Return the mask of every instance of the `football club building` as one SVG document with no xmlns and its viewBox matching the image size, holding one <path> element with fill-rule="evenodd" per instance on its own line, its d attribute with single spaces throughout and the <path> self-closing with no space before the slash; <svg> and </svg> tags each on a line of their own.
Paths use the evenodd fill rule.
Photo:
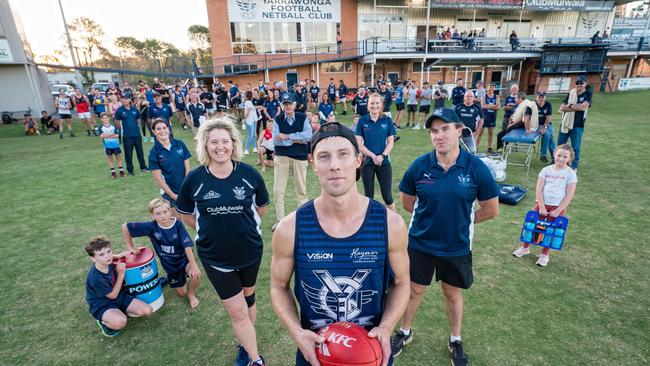
<svg viewBox="0 0 650 366">
<path fill-rule="evenodd" d="M 585 75 L 596 90 L 615 89 L 619 79 L 650 72 L 645 60 L 650 56 L 648 38 L 641 34 L 613 38 L 619 24 L 624 24 L 616 16 L 629 1 L 623 0 L 296 0 L 207 0 L 207 5 L 213 57 L 214 72 L 239 83 L 285 80 L 290 84 L 306 79 L 315 80 L 323 87 L 332 79 L 345 81 L 348 86 L 373 85 L 380 76 L 393 83 L 406 79 L 454 84 L 458 77 L 473 85 L 476 81 L 494 82 L 501 88 L 506 88 L 508 83 L 518 82 L 522 90 L 532 93 L 538 90 L 557 92 L 568 90 L 577 75 Z"/>
</svg>

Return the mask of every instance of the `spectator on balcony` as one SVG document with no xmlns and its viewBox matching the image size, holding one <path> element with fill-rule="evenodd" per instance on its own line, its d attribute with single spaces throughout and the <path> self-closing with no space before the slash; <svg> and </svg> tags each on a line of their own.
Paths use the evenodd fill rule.
<svg viewBox="0 0 650 366">
<path fill-rule="evenodd" d="M 486 31 L 484 27 L 480 32 L 479 31 L 478 37 L 482 38 L 486 37 Z"/>
<path fill-rule="evenodd" d="M 456 29 L 455 29 L 452 35 L 451 34 L 451 39 L 458 40 L 460 40 L 460 36 Z"/>
<path fill-rule="evenodd" d="M 609 38 L 609 36 L 606 30 L 603 34 L 602 38 L 605 39 Z"/>
<path fill-rule="evenodd" d="M 452 34 L 450 30 L 450 28 L 446 28 L 448 29 L 443 33 L 443 39 L 446 40 L 450 40 L 452 38 Z"/>
<path fill-rule="evenodd" d="M 513 51 L 516 50 L 519 46 L 519 39 L 515 31 L 513 30 L 509 37 L 509 41 L 512 49 Z"/>
<path fill-rule="evenodd" d="M 591 38 L 591 42 L 592 44 L 601 43 L 600 31 L 597 31 Z"/>
<path fill-rule="evenodd" d="M 341 51 L 342 40 L 341 33 L 339 32 L 337 32 L 336 37 L 337 48 L 337 52 L 340 53 Z"/>
<path fill-rule="evenodd" d="M 464 81 L 461 77 L 457 81 L 457 85 L 452 91 L 451 98 L 452 96 L 452 104 L 455 106 L 460 104 L 464 102 L 463 101 L 465 94 L 467 90 L 464 86 Z"/>
</svg>

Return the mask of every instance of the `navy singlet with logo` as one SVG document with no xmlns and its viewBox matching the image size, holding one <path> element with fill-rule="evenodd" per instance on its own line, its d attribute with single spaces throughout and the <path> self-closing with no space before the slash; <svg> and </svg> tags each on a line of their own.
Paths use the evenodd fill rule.
<svg viewBox="0 0 650 366">
<path fill-rule="evenodd" d="M 369 330 L 380 323 L 384 308 L 387 290 L 390 283 L 390 273 L 388 259 L 387 213 L 385 206 L 371 199 L 363 224 L 356 233 L 346 238 L 334 238 L 325 233 L 318 221 L 313 201 L 309 201 L 298 209 L 296 215 L 296 233 L 294 245 L 295 275 L 294 293 L 300 305 L 300 314 L 301 324 L 304 329 L 316 330 L 338 321 L 346 321 L 355 323 Z"/>
</svg>

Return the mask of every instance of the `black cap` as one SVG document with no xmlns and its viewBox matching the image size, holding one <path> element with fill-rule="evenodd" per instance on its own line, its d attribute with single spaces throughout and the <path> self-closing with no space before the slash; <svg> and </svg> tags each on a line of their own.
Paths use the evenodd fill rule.
<svg viewBox="0 0 650 366">
<path fill-rule="evenodd" d="M 576 78 L 576 84 L 581 83 L 586 83 L 586 81 L 587 81 L 585 76 L 584 76 L 581 75 Z"/>
<path fill-rule="evenodd" d="M 293 94 L 289 93 L 284 93 L 281 98 L 281 102 L 284 104 L 285 103 L 294 103 L 295 101 Z"/>
<path fill-rule="evenodd" d="M 444 84 L 443 80 L 438 80 L 437 83 L 439 85 L 443 85 Z"/>
<path fill-rule="evenodd" d="M 322 140 L 331 137 L 342 137 L 350 141 L 355 149 L 356 153 L 359 153 L 359 148 L 354 132 L 349 128 L 342 124 L 338 122 L 328 122 L 321 125 L 319 129 L 313 135 L 311 139 L 311 144 L 310 151 L 313 155 L 313 153 L 317 144 Z M 357 168 L 356 177 L 357 182 L 360 178 L 360 169 Z"/>
<path fill-rule="evenodd" d="M 31 113 L 27 112 L 25 114 L 24 112 L 24 117 L 32 116 L 31 115 Z"/>
<path fill-rule="evenodd" d="M 541 91 L 537 93 L 537 96 L 541 96 L 545 97 L 547 95 L 546 92 L 542 91 Z"/>
<path fill-rule="evenodd" d="M 446 123 L 456 123 L 460 122 L 459 117 L 453 109 L 449 108 L 437 108 L 427 119 L 425 122 L 425 128 L 429 128 L 434 120 L 440 120 Z"/>
</svg>

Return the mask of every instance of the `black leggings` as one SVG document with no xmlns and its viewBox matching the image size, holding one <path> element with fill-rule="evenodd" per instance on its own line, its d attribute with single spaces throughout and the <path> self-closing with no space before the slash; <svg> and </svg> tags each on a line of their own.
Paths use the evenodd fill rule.
<svg viewBox="0 0 650 366">
<path fill-rule="evenodd" d="M 513 130 L 518 129 L 525 128 L 525 126 L 524 122 L 517 122 L 504 130 L 500 131 L 497 135 L 497 150 L 501 149 L 503 146 L 503 137 Z"/>
<path fill-rule="evenodd" d="M 386 159 L 381 166 L 378 166 L 373 163 L 372 159 L 368 157 L 364 157 L 364 162 L 361 171 L 361 175 L 364 188 L 364 195 L 370 198 L 374 198 L 374 178 L 376 174 L 378 180 L 382 197 L 386 205 L 390 205 L 394 202 L 391 191 L 392 187 L 392 168 L 390 163 Z"/>
</svg>

